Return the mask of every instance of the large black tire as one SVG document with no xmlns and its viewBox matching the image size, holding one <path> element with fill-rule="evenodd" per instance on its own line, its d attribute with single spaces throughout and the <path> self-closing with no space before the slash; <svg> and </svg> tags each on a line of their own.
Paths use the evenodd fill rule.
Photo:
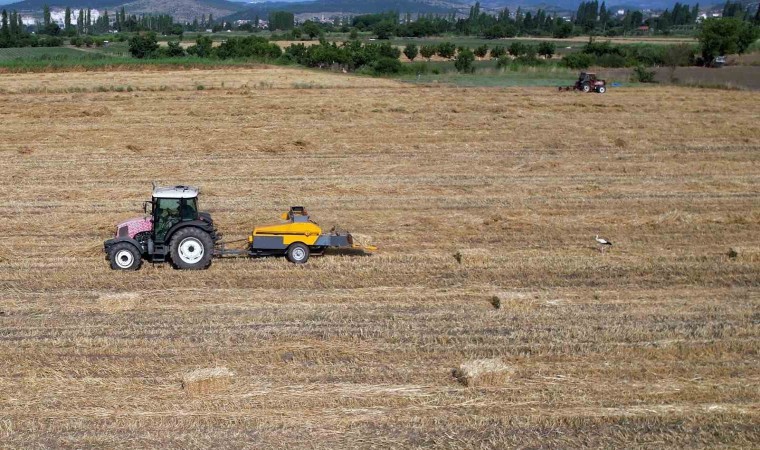
<svg viewBox="0 0 760 450">
<path fill-rule="evenodd" d="M 179 269 L 188 270 L 202 270 L 208 268 L 211 264 L 214 243 L 211 237 L 207 232 L 195 227 L 187 227 L 179 230 L 172 235 L 170 242 L 170 255 L 174 266 Z"/>
<path fill-rule="evenodd" d="M 121 242 L 111 247 L 109 254 L 110 268 L 115 270 L 137 271 L 140 267 L 142 262 L 141 253 L 134 245 L 128 242 Z"/>
<path fill-rule="evenodd" d="M 591 87 L 589 83 L 584 83 L 581 88 L 584 93 L 587 93 L 591 91 Z"/>
<path fill-rule="evenodd" d="M 606 91 L 606 87 L 604 86 L 600 86 L 597 88 L 597 92 L 601 94 L 604 94 Z"/>
<path fill-rule="evenodd" d="M 309 247 L 302 243 L 292 243 L 288 248 L 286 254 L 287 259 L 291 262 L 295 264 L 303 264 L 307 262 L 309 258 L 310 252 Z"/>
</svg>

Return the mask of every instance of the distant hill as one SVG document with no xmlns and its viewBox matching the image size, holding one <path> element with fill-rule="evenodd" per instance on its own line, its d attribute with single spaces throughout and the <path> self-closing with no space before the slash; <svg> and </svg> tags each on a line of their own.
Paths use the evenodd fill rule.
<svg viewBox="0 0 760 450">
<path fill-rule="evenodd" d="M 546 10 L 553 10 L 576 11 L 581 0 L 480 0 L 481 6 L 488 9 L 502 9 L 507 6 L 511 11 L 515 11 L 519 7 L 532 9 L 539 7 Z M 698 3 L 704 7 L 716 0 L 705 1 L 691 0 L 632 0 L 616 1 L 612 0 L 605 3 L 608 8 L 614 7 L 615 9 L 619 8 L 617 5 L 623 4 L 628 6 L 621 9 L 659 9 L 672 8 L 676 1 L 685 4 L 692 5 Z"/>
<path fill-rule="evenodd" d="M 191 21 L 195 18 L 199 18 L 203 15 L 209 16 L 211 13 L 216 18 L 224 17 L 246 8 L 246 4 L 224 0 L 136 0 L 123 4 L 125 10 L 132 14 L 144 14 L 157 13 L 170 14 L 178 21 Z"/>
<path fill-rule="evenodd" d="M 103 9 L 114 10 L 119 9 L 123 6 L 129 14 L 170 14 L 178 21 L 191 21 L 196 17 L 200 18 L 203 13 L 207 16 L 212 13 L 217 19 L 247 8 L 248 4 L 223 0 L 92 0 L 25 0 L 20 2 L 9 4 L 4 8 L 41 14 L 45 3 L 52 8 L 62 8 L 83 9 L 90 8 L 102 11 Z"/>
<path fill-rule="evenodd" d="M 390 11 L 397 11 L 401 13 L 426 13 L 449 14 L 456 10 L 456 6 L 461 6 L 460 3 L 437 1 L 405 0 L 316 0 L 307 2 L 286 2 L 282 1 L 272 2 L 254 3 L 246 5 L 247 9 L 231 15 L 228 19 L 237 20 L 250 20 L 256 17 L 266 18 L 271 11 L 289 11 L 295 14 L 320 13 L 366 14 Z"/>
<path fill-rule="evenodd" d="M 77 9 L 86 8 L 115 10 L 123 6 L 131 14 L 153 14 L 164 13 L 173 15 L 178 21 L 191 21 L 196 17 L 212 14 L 217 18 L 251 20 L 257 16 L 263 19 L 272 11 L 289 11 L 295 14 L 317 14 L 321 13 L 340 14 L 368 14 L 394 10 L 400 13 L 421 13 L 448 14 L 454 11 L 466 14 L 473 1 L 463 0 L 316 0 L 312 1 L 296 0 L 283 0 L 247 3 L 242 0 L 231 1 L 225 0 L 26 0 L 8 4 L 3 8 L 40 14 L 45 3 L 52 7 Z M 550 11 L 564 11 L 571 12 L 577 9 L 580 0 L 480 0 L 483 10 L 497 11 L 507 7 L 514 12 L 519 7 L 526 9 L 541 8 Z M 624 0 L 617 2 L 607 1 L 609 8 L 619 9 L 615 3 L 627 5 L 626 9 L 660 9 L 671 8 L 676 0 Z M 696 1 L 685 0 L 681 3 L 692 4 Z M 7 3 L 15 0 L 0 0 L 0 4 Z"/>
<path fill-rule="evenodd" d="M 18 2 L 12 3 L 6 6 L 6 9 L 14 9 L 20 11 L 27 11 L 42 12 L 43 8 L 46 4 L 52 8 L 58 7 L 61 8 L 69 7 L 78 9 L 91 8 L 101 10 L 107 8 L 112 9 L 117 5 L 123 4 L 124 0 L 26 0 Z"/>
</svg>

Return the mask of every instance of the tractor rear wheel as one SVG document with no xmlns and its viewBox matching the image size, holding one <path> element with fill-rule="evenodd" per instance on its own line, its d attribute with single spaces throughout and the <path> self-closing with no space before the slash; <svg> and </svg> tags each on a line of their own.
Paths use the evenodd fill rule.
<svg viewBox="0 0 760 450">
<path fill-rule="evenodd" d="M 186 270 L 200 270 L 208 268 L 211 264 L 211 260 L 213 255 L 213 241 L 208 233 L 198 228 L 192 227 L 179 229 L 172 237 L 170 241 L 170 253 L 173 264 L 176 268 Z"/>
<path fill-rule="evenodd" d="M 297 264 L 302 264 L 306 263 L 309 257 L 310 253 L 308 246 L 302 243 L 292 243 L 288 248 L 286 254 L 287 259 L 291 262 Z"/>
<path fill-rule="evenodd" d="M 128 242 L 122 242 L 115 245 L 110 249 L 109 258 L 111 269 L 116 270 L 136 271 L 141 267 L 142 260 L 140 251 L 132 244 Z"/>
<path fill-rule="evenodd" d="M 591 87 L 590 84 L 586 83 L 585 82 L 582 86 L 582 91 L 585 93 L 587 93 L 591 91 Z"/>
</svg>

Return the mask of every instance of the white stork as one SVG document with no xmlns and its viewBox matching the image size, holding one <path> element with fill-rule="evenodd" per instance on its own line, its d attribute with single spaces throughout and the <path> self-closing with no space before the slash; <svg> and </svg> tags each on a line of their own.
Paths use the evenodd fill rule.
<svg viewBox="0 0 760 450">
<path fill-rule="evenodd" d="M 603 238 L 599 238 L 598 233 L 595 238 L 596 242 L 600 245 L 599 249 L 603 254 L 607 247 L 611 247 L 613 244 L 609 241 Z"/>
</svg>

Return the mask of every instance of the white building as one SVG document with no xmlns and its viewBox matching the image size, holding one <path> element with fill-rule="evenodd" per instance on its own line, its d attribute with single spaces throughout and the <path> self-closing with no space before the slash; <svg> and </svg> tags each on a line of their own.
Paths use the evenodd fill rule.
<svg viewBox="0 0 760 450">
<path fill-rule="evenodd" d="M 51 21 L 58 24 L 59 26 L 63 27 L 65 22 L 65 9 L 59 9 L 51 9 Z M 78 18 L 79 13 L 79 9 L 71 8 L 71 21 L 72 25 L 76 25 Z M 100 16 L 99 10 L 91 9 L 91 20 L 93 24 Z M 85 8 L 84 13 L 86 14 L 87 10 Z"/>
</svg>

